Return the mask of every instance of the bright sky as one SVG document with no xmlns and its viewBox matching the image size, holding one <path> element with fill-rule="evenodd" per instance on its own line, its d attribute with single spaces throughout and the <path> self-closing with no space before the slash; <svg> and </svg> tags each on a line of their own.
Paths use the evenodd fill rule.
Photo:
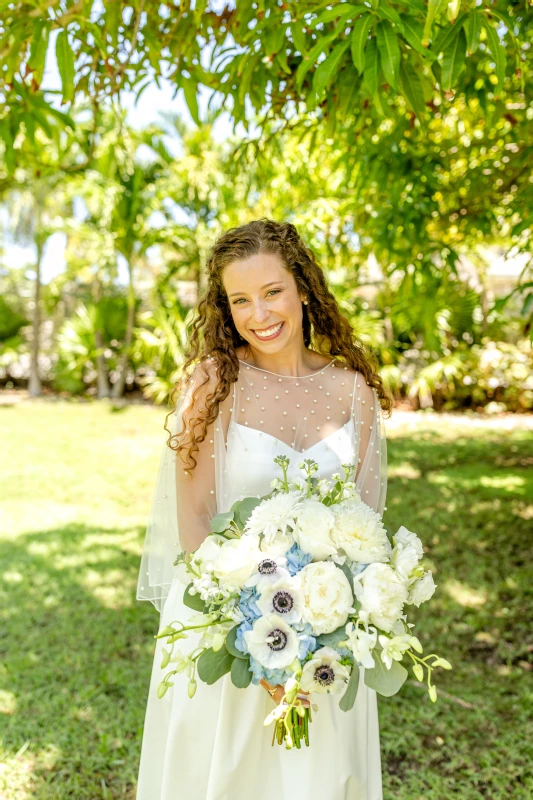
<svg viewBox="0 0 533 800">
<path fill-rule="evenodd" d="M 122 104 L 128 111 L 128 122 L 134 127 L 141 127 L 159 120 L 159 111 L 175 111 L 190 124 L 194 125 L 181 91 L 173 98 L 174 87 L 163 84 L 159 90 L 154 82 L 142 93 L 137 106 L 134 106 L 134 93 L 122 93 Z M 48 239 L 43 256 L 42 272 L 44 284 L 63 272 L 65 266 L 64 254 L 66 245 L 66 234 L 56 233 Z M 55 34 L 52 34 L 47 54 L 46 66 L 42 86 L 49 90 L 60 89 L 61 83 L 55 59 Z M 5 263 L 9 266 L 16 267 L 34 263 L 36 250 L 32 247 L 25 247 L 6 245 Z M 214 139 L 222 140 L 230 134 L 232 128 L 228 113 L 224 112 L 219 118 L 213 128 Z M 198 99 L 200 119 L 205 118 L 210 93 L 202 86 Z M 119 266 L 119 281 L 126 284 L 127 278 L 125 270 Z M 239 133 L 239 125 L 235 131 Z"/>
</svg>

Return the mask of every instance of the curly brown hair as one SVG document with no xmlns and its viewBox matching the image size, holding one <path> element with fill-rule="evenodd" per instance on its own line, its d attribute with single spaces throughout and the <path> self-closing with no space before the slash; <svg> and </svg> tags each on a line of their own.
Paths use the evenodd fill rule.
<svg viewBox="0 0 533 800">
<path fill-rule="evenodd" d="M 348 320 L 341 312 L 335 298 L 329 289 L 323 272 L 313 252 L 305 245 L 293 224 L 262 218 L 228 230 L 212 245 L 207 262 L 207 287 L 197 305 L 196 315 L 192 323 L 181 376 L 170 395 L 174 407 L 165 420 L 165 429 L 169 433 L 168 446 L 180 455 L 186 450 L 185 465 L 190 472 L 197 464 L 194 454 L 206 436 L 208 427 L 217 419 L 220 404 L 227 397 L 239 374 L 239 360 L 235 348 L 248 344 L 238 332 L 234 324 L 228 299 L 222 280 L 223 269 L 232 262 L 247 259 L 259 253 L 277 255 L 285 267 L 293 276 L 300 294 L 308 298 L 308 303 L 303 306 L 303 335 L 305 346 L 323 355 L 340 357 L 345 365 L 362 373 L 368 385 L 375 388 L 382 409 L 390 416 L 394 401 L 384 388 L 382 379 L 378 373 L 378 360 L 355 335 Z M 190 420 L 190 430 L 172 436 L 167 426 L 168 416 L 176 411 L 177 399 L 195 368 L 209 361 L 217 372 L 213 390 L 205 396 L 205 413 Z M 193 407 L 197 394 L 210 380 L 210 373 L 205 371 L 205 380 L 195 388 L 192 398 Z M 183 433 L 191 433 L 189 442 L 181 441 Z"/>
</svg>

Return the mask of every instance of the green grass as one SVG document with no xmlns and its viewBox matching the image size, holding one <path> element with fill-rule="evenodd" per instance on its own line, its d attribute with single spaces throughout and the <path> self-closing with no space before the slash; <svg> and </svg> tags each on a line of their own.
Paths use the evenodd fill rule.
<svg viewBox="0 0 533 800">
<path fill-rule="evenodd" d="M 0 409 L 4 457 L 0 470 L 2 505 L 0 514 L 2 579 L 0 598 L 2 611 L 0 707 L 3 735 L 0 763 L 0 796 L 3 800 L 90 800 L 134 797 L 145 707 L 158 616 L 151 604 L 135 602 L 135 591 L 140 552 L 163 436 L 163 411 L 136 405 L 117 412 L 97 403 L 31 402 Z M 447 798 L 505 800 L 533 798 L 532 563 L 533 478 L 531 432 L 468 427 L 422 419 L 415 429 L 389 430 L 389 490 L 385 522 L 394 532 L 401 523 L 420 534 L 426 546 L 426 559 L 438 586 L 434 599 L 417 612 L 417 632 L 423 643 L 452 662 L 453 671 L 436 670 L 434 677 L 440 695 L 436 704 L 431 703 L 424 688 L 412 676 L 397 696 L 379 701 L 385 800 L 443 800 Z"/>
</svg>

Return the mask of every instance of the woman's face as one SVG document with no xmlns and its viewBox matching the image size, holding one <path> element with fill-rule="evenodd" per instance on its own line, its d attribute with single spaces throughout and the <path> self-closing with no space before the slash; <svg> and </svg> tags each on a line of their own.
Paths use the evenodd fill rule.
<svg viewBox="0 0 533 800">
<path fill-rule="evenodd" d="M 254 348 L 267 354 L 277 353 L 295 342 L 299 347 L 303 340 L 302 319 L 303 315 L 302 304 L 293 275 L 286 269 L 275 255 L 260 253 L 247 259 L 230 263 L 223 269 L 222 280 L 227 294 L 234 323 L 239 334 Z"/>
</svg>

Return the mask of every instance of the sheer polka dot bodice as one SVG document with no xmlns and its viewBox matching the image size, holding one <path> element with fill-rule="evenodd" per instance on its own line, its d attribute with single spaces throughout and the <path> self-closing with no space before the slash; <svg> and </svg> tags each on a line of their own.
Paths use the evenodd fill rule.
<svg viewBox="0 0 533 800">
<path fill-rule="evenodd" d="M 303 376 L 283 376 L 240 361 L 238 375 L 227 396 L 219 405 L 217 417 L 207 428 L 205 437 L 193 454 L 197 466 L 189 470 L 170 448 L 163 458 L 141 566 L 144 571 L 143 594 L 147 599 L 165 597 L 175 571 L 169 564 L 180 548 L 190 551 L 196 549 L 210 530 L 212 516 L 229 509 L 234 501 L 244 496 L 268 494 L 273 477 L 282 477 L 280 468 L 272 459 L 282 453 L 290 458 L 289 475 L 303 475 L 298 465 L 306 458 L 313 458 L 319 466 L 318 478 L 342 471 L 342 463 L 356 464 L 355 482 L 362 499 L 375 510 L 383 513 L 387 489 L 385 429 L 376 390 L 369 386 L 363 374 L 346 366 L 339 358 L 333 357 L 323 368 Z M 192 429 L 198 436 L 202 430 L 197 421 L 206 409 L 206 399 L 219 384 L 213 361 L 198 365 L 178 403 L 171 425 L 172 432 L 178 434 L 182 443 L 190 442 Z"/>
</svg>

